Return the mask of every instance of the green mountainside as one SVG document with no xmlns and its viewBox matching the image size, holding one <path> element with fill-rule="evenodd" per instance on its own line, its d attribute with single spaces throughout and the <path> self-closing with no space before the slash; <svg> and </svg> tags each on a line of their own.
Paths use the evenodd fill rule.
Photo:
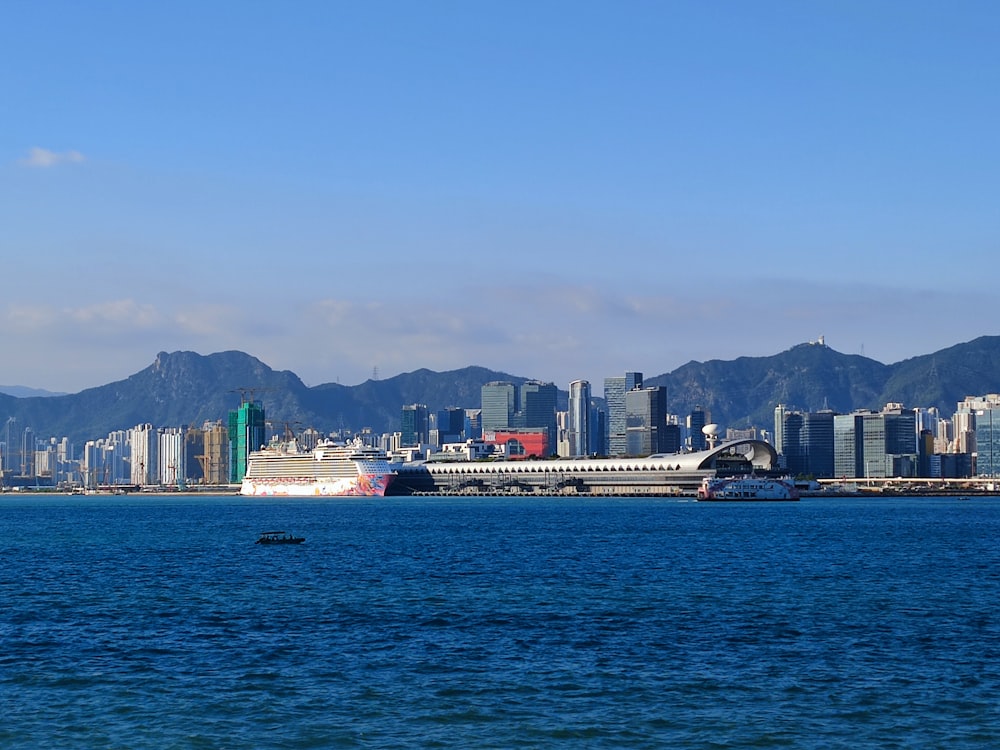
<svg viewBox="0 0 1000 750">
<path fill-rule="evenodd" d="M 480 406 L 480 386 L 495 379 L 521 383 L 527 379 L 475 366 L 441 373 L 424 369 L 382 380 L 370 380 L 353 387 L 330 383 L 307 388 L 293 372 L 273 370 L 259 360 L 242 352 L 229 351 L 205 356 L 190 352 L 159 353 L 152 365 L 126 379 L 69 395 L 18 398 L 0 392 L 0 418 L 15 417 L 17 431 L 29 426 L 38 437 L 67 436 L 75 444 L 147 422 L 157 426 L 200 425 L 206 421 L 224 420 L 243 398 L 262 400 L 269 421 L 275 426 L 314 427 L 325 432 L 344 428 L 356 431 L 368 427 L 378 433 L 399 430 L 401 406 L 421 402 L 433 410 L 453 406 L 472 408 Z M 672 372 L 645 379 L 645 385 L 666 385 L 669 411 L 683 416 L 700 405 L 724 428 L 751 425 L 772 429 L 775 404 L 806 411 L 828 408 L 842 413 L 861 408 L 877 409 L 892 401 L 909 406 L 936 407 L 948 416 L 963 397 L 1000 391 L 1000 337 L 986 337 L 887 366 L 859 355 L 846 355 L 820 344 L 803 344 L 771 356 L 687 363 Z M 560 408 L 565 408 L 565 392 L 560 393 Z M 593 383 L 595 393 L 601 393 L 602 383 Z"/>
</svg>

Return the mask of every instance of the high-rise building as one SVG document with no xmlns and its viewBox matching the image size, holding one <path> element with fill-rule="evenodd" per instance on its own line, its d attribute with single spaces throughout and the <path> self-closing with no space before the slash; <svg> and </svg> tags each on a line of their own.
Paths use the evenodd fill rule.
<svg viewBox="0 0 1000 750">
<path fill-rule="evenodd" d="M 35 474 L 34 468 L 35 450 L 35 444 L 36 440 L 34 432 L 30 426 L 24 428 L 21 435 L 20 464 L 20 477 L 33 477 Z"/>
<path fill-rule="evenodd" d="M 238 410 L 229 412 L 228 426 L 230 451 L 230 483 L 241 483 L 246 474 L 249 452 L 260 449 L 265 443 L 266 437 L 265 413 L 261 403 L 257 401 L 244 401 Z"/>
<path fill-rule="evenodd" d="M 423 404 L 411 404 L 402 406 L 401 419 L 401 446 L 416 446 L 429 441 L 428 407 Z"/>
<path fill-rule="evenodd" d="M 206 484 L 213 485 L 225 484 L 229 477 L 229 434 L 225 426 L 220 422 L 205 424 L 202 431 L 203 451 L 195 456 L 196 460 L 202 465 L 203 480 Z"/>
<path fill-rule="evenodd" d="M 692 451 L 701 451 L 706 449 L 707 445 L 707 439 L 702 429 L 708 424 L 708 416 L 701 406 L 696 406 L 687 418 L 687 425 L 689 445 Z"/>
<path fill-rule="evenodd" d="M 779 403 L 775 408 L 774 413 L 774 442 L 773 446 L 780 456 L 783 455 L 784 437 L 784 427 L 785 415 L 787 411 L 784 405 Z"/>
<path fill-rule="evenodd" d="M 628 456 L 644 456 L 667 452 L 667 439 L 666 388 L 662 386 L 634 389 L 626 393 L 626 448 Z"/>
<path fill-rule="evenodd" d="M 128 440 L 130 445 L 131 465 L 130 478 L 131 484 L 143 486 L 156 483 L 157 470 L 158 466 L 157 441 L 157 432 L 150 423 L 138 425 L 129 430 Z"/>
<path fill-rule="evenodd" d="M 811 413 L 804 413 L 786 409 L 780 406 L 775 411 L 775 448 L 778 452 L 781 464 L 792 476 L 811 476 L 815 478 L 834 478 L 834 412 L 828 410 Z"/>
<path fill-rule="evenodd" d="M 910 477 L 918 476 L 919 456 L 917 418 L 914 410 L 904 408 L 902 404 L 887 404 L 881 413 L 885 426 L 885 459 L 887 476 Z"/>
<path fill-rule="evenodd" d="M 803 461 L 802 474 L 818 478 L 831 478 L 835 477 L 834 462 L 834 413 L 831 409 L 806 414 L 800 437 L 800 444 Z"/>
<path fill-rule="evenodd" d="M 900 404 L 889 404 L 882 412 L 860 411 L 847 415 L 834 415 L 834 476 L 850 478 L 881 478 L 897 476 L 906 477 L 916 476 L 919 466 L 916 425 L 916 416 L 912 410 L 902 408 Z"/>
<path fill-rule="evenodd" d="M 975 437 L 977 449 L 976 454 L 975 474 L 979 477 L 1000 477 L 1000 408 L 983 408 L 975 410 Z"/>
<path fill-rule="evenodd" d="M 521 385 L 520 390 L 519 409 L 516 416 L 516 425 L 520 428 L 546 428 L 548 439 L 546 445 L 554 449 L 557 440 L 556 409 L 558 390 L 554 383 L 545 383 L 537 381 L 527 381 Z"/>
<path fill-rule="evenodd" d="M 642 387 L 643 381 L 643 375 L 639 372 L 627 372 L 621 377 L 608 377 L 604 379 L 604 395 L 607 406 L 608 449 L 607 454 L 611 456 L 622 456 L 627 454 L 626 433 L 626 415 L 625 394 L 633 389 Z"/>
<path fill-rule="evenodd" d="M 157 446 L 158 484 L 168 486 L 183 486 L 187 475 L 185 443 L 185 436 L 186 428 L 162 428 L 157 431 Z"/>
<path fill-rule="evenodd" d="M 439 446 L 443 444 L 460 442 L 464 434 L 465 424 L 465 410 L 457 407 L 449 407 L 435 412 L 434 417 L 434 429 L 437 433 L 438 438 L 435 444 Z"/>
<path fill-rule="evenodd" d="M 567 432 L 569 456 L 589 456 L 591 445 L 591 400 L 590 383 L 585 380 L 577 380 L 570 383 L 569 390 L 568 413 L 568 428 Z"/>
<path fill-rule="evenodd" d="M 466 440 L 482 438 L 481 413 L 481 408 L 465 408 L 464 432 Z"/>
<path fill-rule="evenodd" d="M 590 411 L 590 439 L 589 454 L 599 456 L 606 456 L 608 453 L 607 434 L 607 414 L 592 397 Z"/>
<path fill-rule="evenodd" d="M 481 386 L 481 429 L 486 430 L 502 430 L 515 427 L 515 415 L 518 410 L 518 391 L 514 384 L 509 382 L 494 381 Z"/>
<path fill-rule="evenodd" d="M 855 478 L 864 476 L 864 463 L 862 447 L 859 438 L 862 432 L 862 419 L 860 414 L 834 415 L 834 469 L 835 477 L 844 478 Z"/>
<path fill-rule="evenodd" d="M 664 431 L 664 437 L 661 443 L 662 447 L 659 453 L 681 453 L 683 444 L 680 426 L 677 415 L 668 414 Z"/>
</svg>

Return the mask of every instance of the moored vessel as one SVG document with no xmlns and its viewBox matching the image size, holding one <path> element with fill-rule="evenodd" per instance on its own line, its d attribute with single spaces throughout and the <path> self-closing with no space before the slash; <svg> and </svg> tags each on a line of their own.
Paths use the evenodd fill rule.
<svg viewBox="0 0 1000 750">
<path fill-rule="evenodd" d="M 798 500 L 800 495 L 791 478 L 772 478 L 749 475 L 736 477 L 706 477 L 697 493 L 697 500 L 702 501 L 711 501 Z"/>
<path fill-rule="evenodd" d="M 349 443 L 322 442 L 310 451 L 300 450 L 296 442 L 274 443 L 249 455 L 247 471 L 241 486 L 241 494 L 247 496 L 278 496 L 301 497 L 324 496 L 384 496 L 395 475 L 385 452 L 356 440 Z"/>
</svg>

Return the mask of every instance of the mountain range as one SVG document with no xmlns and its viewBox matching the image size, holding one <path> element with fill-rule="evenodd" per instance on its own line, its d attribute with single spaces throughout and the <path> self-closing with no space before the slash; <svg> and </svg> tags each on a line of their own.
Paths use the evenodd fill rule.
<svg viewBox="0 0 1000 750">
<path fill-rule="evenodd" d="M 19 397 L 0 392 L 0 419 L 13 417 L 18 431 L 30 426 L 37 437 L 67 436 L 73 444 L 104 437 L 110 432 L 147 422 L 160 427 L 192 425 L 223 419 L 245 399 L 261 400 L 272 426 L 314 427 L 322 431 L 371 429 L 377 433 L 399 431 L 401 406 L 421 402 L 433 410 L 449 407 L 479 408 L 481 385 L 499 379 L 521 384 L 528 378 L 473 366 L 442 373 L 424 369 L 350 387 L 332 383 L 308 387 L 293 372 L 273 370 L 257 358 L 237 350 L 206 355 L 189 352 L 159 353 L 151 365 L 126 379 L 73 394 Z M 645 378 L 645 386 L 663 385 L 667 388 L 668 410 L 683 417 L 696 407 L 705 408 L 722 428 L 752 426 L 773 429 L 773 409 L 779 403 L 802 411 L 877 409 L 892 401 L 911 407 L 935 407 L 948 416 L 960 399 L 1000 391 L 1000 336 L 989 336 L 889 365 L 858 355 L 844 355 L 823 344 L 800 344 L 776 355 L 687 363 L 672 372 Z M 603 383 L 592 383 L 594 395 L 602 391 Z M 565 408 L 566 392 L 561 390 L 559 408 Z"/>
</svg>

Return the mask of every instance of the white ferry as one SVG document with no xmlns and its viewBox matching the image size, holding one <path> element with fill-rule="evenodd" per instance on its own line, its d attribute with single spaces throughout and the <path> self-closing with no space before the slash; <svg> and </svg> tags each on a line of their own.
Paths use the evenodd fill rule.
<svg viewBox="0 0 1000 750">
<path fill-rule="evenodd" d="M 799 500 L 799 492 L 790 478 L 765 478 L 752 476 L 722 478 L 706 476 L 696 496 L 699 501 L 710 501 Z"/>
<path fill-rule="evenodd" d="M 311 451 L 300 450 L 296 441 L 284 443 L 274 443 L 249 455 L 247 472 L 241 486 L 241 494 L 248 496 L 281 496 L 300 497 L 323 496 L 383 496 L 396 475 L 384 451 L 363 444 L 359 441 L 343 444 L 324 442 Z"/>
</svg>

